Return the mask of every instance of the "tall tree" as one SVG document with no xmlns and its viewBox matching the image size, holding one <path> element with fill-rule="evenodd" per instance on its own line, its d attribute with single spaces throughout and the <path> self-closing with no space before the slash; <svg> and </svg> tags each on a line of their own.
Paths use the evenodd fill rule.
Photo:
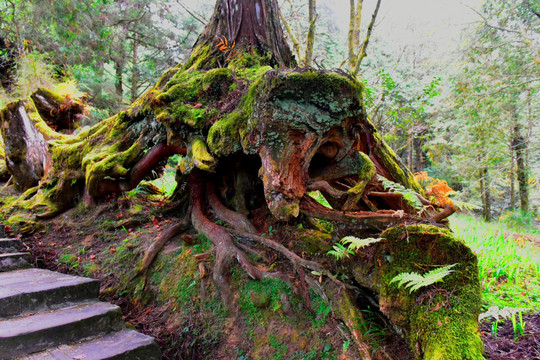
<svg viewBox="0 0 540 360">
<path fill-rule="evenodd" d="M 540 31 L 539 21 L 527 2 L 490 0 L 485 3 L 482 10 L 477 12 L 481 21 L 469 39 L 462 65 L 462 72 L 455 77 L 454 110 L 454 117 L 460 120 L 460 127 L 447 127 L 448 137 L 458 144 L 455 149 L 453 162 L 456 170 L 470 169 L 470 172 L 462 172 L 463 182 L 466 188 L 479 190 L 486 211 L 485 218 L 489 217 L 490 200 L 498 205 L 498 211 L 505 207 L 513 207 L 513 201 L 507 202 L 496 194 L 512 192 L 506 199 L 512 199 L 514 179 L 517 178 L 520 207 L 523 212 L 529 211 L 530 177 L 530 166 L 527 162 L 525 154 L 538 148 L 538 140 L 530 136 L 538 125 L 532 125 L 529 120 L 529 109 L 539 105 L 535 98 L 532 105 L 528 103 L 529 94 L 537 94 L 540 81 L 537 70 L 538 41 L 534 41 Z M 482 164 L 481 168 L 490 169 L 488 178 L 486 172 L 474 170 L 469 164 Z M 477 144 L 483 145 L 477 149 Z M 538 157 L 536 152 L 533 156 Z"/>
<path fill-rule="evenodd" d="M 309 285 L 336 304 L 335 312 L 351 331 L 351 337 L 364 358 L 372 357 L 359 329 L 361 312 L 356 306 L 358 294 L 346 281 L 370 289 L 381 310 L 404 335 L 412 350 L 430 359 L 436 357 L 480 360 L 483 352 L 477 328 L 480 294 L 475 255 L 446 231 L 428 224 L 444 225 L 453 207 L 429 201 L 419 184 L 384 141 L 367 117 L 362 99 L 362 85 L 346 72 L 291 67 L 295 64 L 280 27 L 277 0 L 218 0 L 211 20 L 199 38 L 188 62 L 168 70 L 151 90 L 146 92 L 129 108 L 83 132 L 51 145 L 53 166 L 34 191 L 19 202 L 39 211 L 38 219 L 53 217 L 83 199 L 89 206 L 106 196 L 133 188 L 162 161 L 173 154 L 183 155 L 178 167 L 176 196 L 179 221 L 151 247 L 138 268 L 138 274 L 148 270 L 155 255 L 168 239 L 192 226 L 212 242 L 214 284 L 232 315 L 238 310 L 234 287 L 230 287 L 231 269 L 237 262 L 248 277 L 257 280 L 268 278 L 295 279 L 309 308 Z M 428 267 L 456 263 L 451 280 L 444 282 L 433 296 L 433 301 L 459 303 L 460 309 L 442 307 L 435 315 L 429 304 L 418 304 L 416 296 L 393 284 L 392 278 L 402 271 L 413 271 L 419 262 Z M 320 239 L 331 237 L 336 241 L 351 233 L 359 237 L 380 236 L 382 230 L 390 227 L 371 249 L 373 256 L 357 256 L 355 260 L 336 264 L 328 259 L 330 243 L 307 240 L 296 234 L 305 225 Z M 278 269 L 262 256 L 250 258 L 267 250 L 275 252 L 285 260 Z M 284 235 L 276 238 L 259 235 L 270 222 Z M 333 208 L 325 207 L 309 195 L 314 190 L 319 190 Z M 338 258 L 355 252 L 337 244 L 333 250 Z M 317 219 L 331 222 L 332 230 L 325 235 Z M 310 282 L 305 270 L 315 271 L 321 280 Z M 1 117 L 6 120 L 12 109 L 6 107 Z M 440 319 L 447 317 L 449 326 L 441 325 Z M 314 250 L 308 250 L 307 241 L 313 244 Z"/>
</svg>

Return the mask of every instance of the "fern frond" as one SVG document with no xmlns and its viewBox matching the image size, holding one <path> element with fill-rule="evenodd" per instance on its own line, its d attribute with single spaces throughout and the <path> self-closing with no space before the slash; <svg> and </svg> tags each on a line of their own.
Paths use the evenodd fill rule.
<svg viewBox="0 0 540 360">
<path fill-rule="evenodd" d="M 423 205 L 418 198 L 417 193 L 410 189 L 406 188 L 402 185 L 389 180 L 382 176 L 378 174 L 378 178 L 382 183 L 383 187 L 387 190 L 392 192 L 401 194 L 406 202 L 412 207 L 417 210 L 422 209 Z"/>
<path fill-rule="evenodd" d="M 390 282 L 391 283 L 398 282 L 398 287 L 402 287 L 409 288 L 409 292 L 411 293 L 423 287 L 427 287 L 437 282 L 443 281 L 441 280 L 455 270 L 450 269 L 457 265 L 457 263 L 434 269 L 430 271 L 423 275 L 415 272 L 397 274 Z"/>
<path fill-rule="evenodd" d="M 328 251 L 327 253 L 328 255 L 332 255 L 338 260 L 340 260 L 346 257 L 350 254 L 354 254 L 355 253 L 351 250 L 345 247 L 340 243 L 337 243 L 333 246 L 333 250 Z"/>
<path fill-rule="evenodd" d="M 481 207 L 477 205 L 471 203 L 460 201 L 453 199 L 452 198 L 452 202 L 459 212 L 469 211 L 482 209 L 481 208 Z"/>
<path fill-rule="evenodd" d="M 492 317 L 496 320 L 499 320 L 499 318 L 508 319 L 514 314 L 525 312 L 532 310 L 533 309 L 525 308 L 515 308 L 505 307 L 501 309 L 497 306 L 492 306 L 485 312 L 480 314 L 479 316 L 479 320 L 481 320 L 488 317 Z"/>
<path fill-rule="evenodd" d="M 346 236 L 339 241 L 343 244 L 346 245 L 349 250 L 354 251 L 380 241 L 384 238 L 366 238 L 362 239 L 352 236 Z"/>
</svg>

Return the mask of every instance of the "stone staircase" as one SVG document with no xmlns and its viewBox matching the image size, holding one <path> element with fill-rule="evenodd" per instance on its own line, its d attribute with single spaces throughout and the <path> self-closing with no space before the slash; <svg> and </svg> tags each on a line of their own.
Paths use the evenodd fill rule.
<svg viewBox="0 0 540 360">
<path fill-rule="evenodd" d="M 0 359 L 66 360 L 70 359 L 101 360 L 107 359 L 154 360 L 161 359 L 160 351 L 153 338 L 126 328 L 120 308 L 112 304 L 101 302 L 97 299 L 99 291 L 99 281 L 91 279 L 63 274 L 42 269 L 31 268 L 31 254 L 20 251 L 22 245 L 20 241 L 15 239 L 0 239 Z"/>
</svg>

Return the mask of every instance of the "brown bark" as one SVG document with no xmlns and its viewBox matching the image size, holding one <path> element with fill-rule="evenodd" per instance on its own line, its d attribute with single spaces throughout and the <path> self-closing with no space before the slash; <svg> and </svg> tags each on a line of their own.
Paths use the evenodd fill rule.
<svg viewBox="0 0 540 360">
<path fill-rule="evenodd" d="M 53 130 L 66 133 L 71 133 L 75 130 L 84 114 L 84 110 L 85 104 L 81 101 L 72 99 L 68 96 L 64 97 L 58 95 L 44 88 L 40 88 L 31 95 L 31 97 L 38 112 L 41 117 L 47 124 Z"/>
<path fill-rule="evenodd" d="M 519 189 L 518 190 L 520 201 L 520 208 L 522 212 L 529 212 L 529 198 L 528 194 L 529 190 L 527 169 L 525 163 L 525 154 L 527 146 L 525 140 L 521 134 L 519 125 L 516 125 L 513 130 L 513 147 L 515 151 L 516 157 L 516 164 L 517 166 L 516 171 Z"/>
<path fill-rule="evenodd" d="M 122 99 L 123 95 L 123 64 L 118 61 L 115 61 L 115 90 L 120 99 Z"/>
<path fill-rule="evenodd" d="M 42 134 L 36 129 L 25 108 L 25 102 L 19 101 L 8 105 L 0 113 L 0 125 L 4 142 L 5 160 L 7 168 L 12 175 L 16 186 L 22 191 L 37 185 L 44 174 L 50 162 L 50 156 L 47 150 L 48 145 Z"/>
<path fill-rule="evenodd" d="M 203 32 L 199 37 L 194 47 L 194 51 L 186 66 L 188 68 L 194 66 L 200 69 L 208 69 L 223 66 L 237 56 L 233 54 L 256 54 L 262 58 L 264 65 L 287 67 L 295 66 L 295 60 L 286 42 L 280 24 L 278 2 L 271 0 L 218 0 L 211 19 Z M 220 50 L 216 45 L 220 41 L 220 37 L 224 37 L 230 49 L 234 43 L 234 48 L 225 52 Z M 202 55 L 203 47 L 206 52 Z M 270 55 L 268 58 L 262 55 Z"/>
</svg>

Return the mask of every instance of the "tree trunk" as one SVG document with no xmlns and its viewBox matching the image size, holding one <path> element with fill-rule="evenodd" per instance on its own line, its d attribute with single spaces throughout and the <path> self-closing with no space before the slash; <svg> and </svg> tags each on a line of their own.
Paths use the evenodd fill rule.
<svg viewBox="0 0 540 360">
<path fill-rule="evenodd" d="M 350 0 L 350 18 L 348 38 L 349 62 L 349 69 L 352 71 L 356 66 L 358 49 L 360 48 L 360 31 L 362 15 L 363 0 L 359 0 L 355 5 L 355 0 Z"/>
<path fill-rule="evenodd" d="M 30 118 L 25 108 L 25 102 L 19 101 L 10 104 L 0 112 L 0 118 L 2 134 L 4 141 L 5 161 L 8 169 L 11 174 L 18 189 L 23 190 L 36 186 L 43 176 L 50 162 L 50 157 L 47 147 L 47 143 L 43 136 L 36 128 L 34 123 Z"/>
<path fill-rule="evenodd" d="M 361 64 L 363 60 L 367 55 L 367 49 L 375 23 L 377 17 L 381 2 L 381 0 L 377 0 L 376 6 L 372 15 L 372 17 L 367 29 L 366 35 L 362 44 L 360 48 L 356 60 L 355 58 L 355 63 L 354 67 L 351 71 L 354 76 L 358 74 Z"/>
<path fill-rule="evenodd" d="M 138 34 L 134 32 L 132 47 L 132 56 L 131 61 L 132 65 L 131 74 L 131 101 L 133 102 L 137 99 L 138 95 L 139 76 L 138 63 L 139 59 L 138 58 L 138 49 L 139 43 L 138 38 Z"/>
<path fill-rule="evenodd" d="M 308 17 L 309 25 L 306 42 L 305 61 L 305 66 L 312 66 L 314 45 L 315 40 L 317 15 L 316 12 L 316 0 L 308 0 Z"/>
<path fill-rule="evenodd" d="M 511 139 L 510 144 L 510 148 L 511 160 L 509 176 L 510 178 L 510 207 L 511 211 L 514 211 L 516 206 L 515 191 L 515 152 L 513 146 L 513 142 Z"/>
<path fill-rule="evenodd" d="M 186 68 L 209 69 L 224 66 L 238 58 L 237 54 L 251 54 L 261 58 L 263 65 L 286 67 L 295 66 L 294 58 L 285 40 L 279 21 L 279 10 L 277 1 L 269 0 L 218 0 L 213 15 L 203 33 L 199 36 L 190 59 L 186 64 Z M 217 44 L 226 39 L 227 45 L 221 51 Z M 263 55 L 269 55 L 268 59 Z"/>
<path fill-rule="evenodd" d="M 488 175 L 488 168 L 483 168 L 480 173 L 480 189 L 482 200 L 483 208 L 483 212 L 482 214 L 485 221 L 491 221 L 491 206 L 490 189 Z"/>
<path fill-rule="evenodd" d="M 115 89 L 116 93 L 120 99 L 121 101 L 123 97 L 123 71 L 124 73 L 123 64 L 119 61 L 115 61 Z"/>
<path fill-rule="evenodd" d="M 517 167 L 516 170 L 517 178 L 519 189 L 520 207 L 521 211 L 525 213 L 529 211 L 529 200 L 528 196 L 529 190 L 528 177 L 528 173 L 525 162 L 525 154 L 527 146 L 525 140 L 521 134 L 519 125 L 516 125 L 513 130 L 513 141 L 512 145 L 515 150 L 516 158 L 516 163 Z"/>
<path fill-rule="evenodd" d="M 423 170 L 423 154 L 422 150 L 423 140 L 420 136 L 415 139 L 415 164 L 414 169 L 411 170 L 415 173 L 422 172 Z"/>
<path fill-rule="evenodd" d="M 178 168 L 175 195 L 185 218 L 212 243 L 212 279 L 225 305 L 233 312 L 238 310 L 236 287 L 231 282 L 231 268 L 242 269 L 250 279 L 281 278 L 299 285 L 309 308 L 310 284 L 317 295 L 326 288 L 337 286 L 337 291 L 319 296 L 339 306 L 334 313 L 349 327 L 359 348 L 364 346 L 359 335 L 357 303 L 366 303 L 368 296 L 392 322 L 415 352 L 436 354 L 441 357 L 481 359 L 482 347 L 477 329 L 479 290 L 475 256 L 443 229 L 452 212 L 425 199 L 422 188 L 368 119 L 362 99 L 362 85 L 346 72 L 283 67 L 295 65 L 280 28 L 276 0 L 219 0 L 209 24 L 198 40 L 192 55 L 186 66 L 170 69 L 151 90 L 146 92 L 128 109 L 69 139 L 52 144 L 53 167 L 42 180 L 37 194 L 25 203 L 29 209 L 36 203 L 49 207 L 47 212 L 38 214 L 38 218 L 51 217 L 76 204 L 79 199 L 97 200 L 131 189 L 172 154 L 183 154 Z M 415 296 L 390 281 L 401 272 L 418 271 L 418 263 L 427 269 L 453 263 L 459 260 L 451 279 L 429 290 L 433 300 L 420 304 Z M 327 251 L 344 236 L 381 237 L 376 246 L 359 251 L 343 262 L 333 261 Z M 311 191 L 319 191 L 333 207 L 325 207 L 311 197 Z M 353 294 L 359 284 L 374 296 Z M 319 273 L 319 282 L 310 280 L 304 270 Z M 330 222 L 330 228 L 323 233 L 318 219 Z M 273 237 L 268 224 L 274 225 L 280 237 Z M 439 303 L 448 305 L 434 311 L 430 305 Z M 276 256 L 271 262 L 265 260 L 266 251 Z M 152 246 L 152 255 L 143 259 L 152 259 L 158 250 Z M 412 142 L 409 147 L 411 164 L 414 146 Z M 139 268 L 150 270 L 148 260 Z M 328 238 L 328 244 L 319 243 L 319 239 Z M 417 313 L 432 315 L 418 319 Z M 449 304 L 460 304 L 459 310 Z"/>
</svg>

